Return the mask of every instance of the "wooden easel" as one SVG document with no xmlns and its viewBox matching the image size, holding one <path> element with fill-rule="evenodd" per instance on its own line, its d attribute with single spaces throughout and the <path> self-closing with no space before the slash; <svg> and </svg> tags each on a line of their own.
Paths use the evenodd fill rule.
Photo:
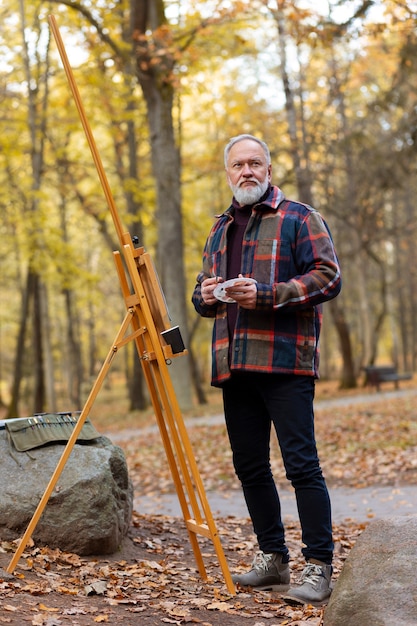
<svg viewBox="0 0 417 626">
<path fill-rule="evenodd" d="M 184 348 L 179 351 L 162 333 L 170 330 L 170 320 L 160 283 L 149 254 L 142 248 L 136 248 L 129 234 L 123 230 L 95 142 L 90 128 L 54 16 L 50 16 L 49 20 L 83 126 L 112 216 L 123 252 L 124 266 L 120 252 L 114 252 L 116 267 L 127 312 L 95 382 L 72 434 L 35 512 L 7 569 L 9 573 L 13 572 L 40 518 L 62 472 L 118 350 L 129 342 L 134 341 L 141 363 L 184 519 L 201 577 L 206 581 L 207 575 L 196 535 L 201 535 L 211 539 L 229 592 L 235 595 L 235 589 L 212 515 L 168 370 L 168 364 L 172 358 L 186 352 Z"/>
</svg>

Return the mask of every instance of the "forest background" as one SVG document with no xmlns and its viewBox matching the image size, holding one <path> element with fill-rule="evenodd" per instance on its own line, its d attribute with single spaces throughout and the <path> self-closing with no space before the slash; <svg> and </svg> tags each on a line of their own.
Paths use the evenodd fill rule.
<svg viewBox="0 0 417 626">
<path fill-rule="evenodd" d="M 125 314 L 113 257 L 119 243 L 48 23 L 51 13 L 56 17 L 122 222 L 153 257 L 173 322 L 179 325 L 189 354 L 174 360 L 171 372 L 183 409 L 208 403 L 211 322 L 197 317 L 190 302 L 206 236 L 215 216 L 228 208 L 230 197 L 223 170 L 223 148 L 231 136 L 247 131 L 267 141 L 272 153 L 273 179 L 289 197 L 309 203 L 320 211 L 330 226 L 343 269 L 343 294 L 325 306 L 325 320 L 321 343 L 321 379 L 337 379 L 341 388 L 348 389 L 362 383 L 362 367 L 372 363 L 393 363 L 401 370 L 415 371 L 417 354 L 416 177 L 417 117 L 417 2 L 401 0 L 331 0 L 319 3 L 306 0 L 119 0 L 51 1 L 0 0 L 0 87 L 2 98 L 0 118 L 0 260 L 0 405 L 3 416 L 29 415 L 34 412 L 81 409 Z M 117 386 L 120 412 L 146 409 L 149 403 L 133 341 L 114 362 L 106 384 Z"/>
</svg>

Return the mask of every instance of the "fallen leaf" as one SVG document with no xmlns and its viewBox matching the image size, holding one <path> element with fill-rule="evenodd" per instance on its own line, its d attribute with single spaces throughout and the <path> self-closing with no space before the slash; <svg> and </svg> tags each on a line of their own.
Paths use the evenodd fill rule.
<svg viewBox="0 0 417 626">
<path fill-rule="evenodd" d="M 58 608 L 54 608 L 45 606 L 44 604 L 40 603 L 39 606 L 39 610 L 43 611 L 54 612 L 58 612 L 59 610 Z"/>
<path fill-rule="evenodd" d="M 107 583 L 104 581 L 97 581 L 85 586 L 85 593 L 87 596 L 94 595 L 94 594 L 101 595 L 105 594 L 105 593 L 107 589 Z"/>
<path fill-rule="evenodd" d="M 207 609 L 210 610 L 228 611 L 230 609 L 230 605 L 226 602 L 215 602 L 208 605 L 207 604 Z"/>
</svg>

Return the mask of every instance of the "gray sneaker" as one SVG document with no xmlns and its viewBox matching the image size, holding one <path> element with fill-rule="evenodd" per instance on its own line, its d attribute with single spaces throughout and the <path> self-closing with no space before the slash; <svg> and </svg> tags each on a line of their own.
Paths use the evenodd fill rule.
<svg viewBox="0 0 417 626">
<path fill-rule="evenodd" d="M 243 587 L 253 587 L 259 590 L 266 591 L 284 591 L 288 588 L 290 581 L 290 571 L 288 563 L 282 563 L 282 554 L 276 553 L 266 553 L 259 551 L 255 556 L 250 571 L 244 574 L 231 576 L 233 581 Z"/>
<path fill-rule="evenodd" d="M 310 604 L 314 606 L 319 606 L 327 601 L 331 593 L 331 587 L 330 583 L 332 572 L 332 566 L 330 565 L 318 562 L 309 562 L 302 573 L 297 586 L 290 588 L 288 593 L 282 598 L 290 604 Z"/>
</svg>

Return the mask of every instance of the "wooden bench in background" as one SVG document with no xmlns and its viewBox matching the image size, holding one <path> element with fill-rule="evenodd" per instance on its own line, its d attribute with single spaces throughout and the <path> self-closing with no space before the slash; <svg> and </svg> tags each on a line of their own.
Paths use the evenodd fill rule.
<svg viewBox="0 0 417 626">
<path fill-rule="evenodd" d="M 379 392 L 381 383 L 390 382 L 394 382 L 396 390 L 399 388 L 399 381 L 404 380 L 409 380 L 413 377 L 411 373 L 398 373 L 396 366 L 367 366 L 363 368 L 365 375 L 365 385 L 370 386 L 375 386 Z"/>
</svg>

